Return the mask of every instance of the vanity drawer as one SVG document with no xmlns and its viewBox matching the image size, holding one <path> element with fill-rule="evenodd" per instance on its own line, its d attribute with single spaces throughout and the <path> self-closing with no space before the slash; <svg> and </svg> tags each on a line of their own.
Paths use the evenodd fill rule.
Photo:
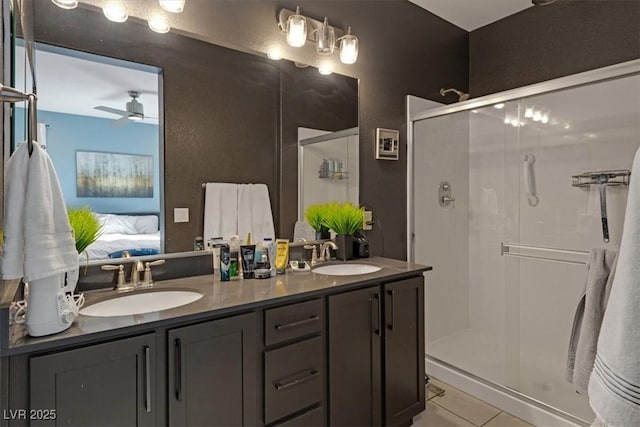
<svg viewBox="0 0 640 427">
<path fill-rule="evenodd" d="M 294 339 L 308 335 L 321 332 L 323 328 L 324 318 L 324 307 L 322 299 L 317 299 L 308 301 L 271 309 L 265 311 L 265 345 L 267 346 Z"/>
<path fill-rule="evenodd" d="M 315 337 L 274 350 L 264 352 L 264 402 L 265 424 L 269 424 L 288 415 L 323 401 L 324 391 L 324 379 L 325 371 L 323 367 L 322 337 Z"/>
<path fill-rule="evenodd" d="M 278 427 L 321 427 L 325 425 L 324 412 L 324 407 L 320 406 L 320 407 L 313 409 L 285 422 L 281 423 L 277 423 L 273 426 Z"/>
</svg>

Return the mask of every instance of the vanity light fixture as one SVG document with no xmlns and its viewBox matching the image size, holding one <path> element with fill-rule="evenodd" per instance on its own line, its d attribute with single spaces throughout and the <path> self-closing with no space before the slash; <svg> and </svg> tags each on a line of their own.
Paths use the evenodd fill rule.
<svg viewBox="0 0 640 427">
<path fill-rule="evenodd" d="M 111 21 L 120 23 L 125 22 L 128 18 L 128 14 L 125 6 L 123 2 L 119 0 L 109 0 L 103 7 L 103 12 L 106 17 Z"/>
<path fill-rule="evenodd" d="M 185 0 L 159 0 L 160 7 L 165 10 L 172 13 L 179 13 L 183 12 L 185 3 Z"/>
<path fill-rule="evenodd" d="M 316 52 L 321 55 L 328 55 L 332 54 L 335 48 L 335 32 L 333 27 L 329 26 L 327 17 L 325 17 L 323 24 L 319 29 L 315 30 L 316 42 Z"/>
<path fill-rule="evenodd" d="M 316 52 L 321 55 L 331 55 L 336 49 L 340 50 L 340 61 L 345 64 L 352 64 L 356 62 L 358 56 L 359 42 L 358 38 L 352 34 L 350 27 L 346 33 L 343 29 L 329 25 L 327 16 L 321 21 L 301 15 L 299 6 L 295 12 L 287 9 L 281 9 L 278 15 L 278 26 L 282 32 L 286 33 L 287 43 L 293 47 L 303 47 L 307 40 L 313 42 L 316 47 Z"/>
<path fill-rule="evenodd" d="M 59 7 L 65 9 L 73 9 L 77 7 L 78 5 L 78 0 L 52 0 L 53 3 Z"/>
<path fill-rule="evenodd" d="M 165 33 L 169 32 L 171 28 L 167 17 L 162 14 L 156 13 L 148 20 L 148 25 L 150 29 L 158 33 Z"/>
<path fill-rule="evenodd" d="M 356 62 L 358 54 L 358 47 L 359 41 L 357 37 L 351 34 L 351 28 L 349 25 L 347 32 L 347 34 L 339 39 L 340 59 L 342 63 L 347 64 L 353 64 Z"/>
<path fill-rule="evenodd" d="M 300 14 L 300 8 L 297 6 L 295 14 L 289 16 L 287 20 L 285 29 L 287 37 L 287 42 L 290 46 L 295 47 L 300 47 L 304 45 L 306 41 L 307 37 L 307 22 L 305 17 Z"/>
</svg>

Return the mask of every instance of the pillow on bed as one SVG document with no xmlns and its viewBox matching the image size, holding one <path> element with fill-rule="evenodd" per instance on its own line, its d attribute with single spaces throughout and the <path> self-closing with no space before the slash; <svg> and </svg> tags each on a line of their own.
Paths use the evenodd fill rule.
<svg viewBox="0 0 640 427">
<path fill-rule="evenodd" d="M 136 221 L 134 216 L 110 214 L 96 214 L 103 228 L 102 229 L 103 234 L 139 234 L 135 226 Z"/>
<path fill-rule="evenodd" d="M 155 215 L 142 215 L 138 216 L 135 216 L 135 228 L 139 234 L 148 234 L 155 233 L 159 230 L 158 223 L 158 217 Z"/>
</svg>

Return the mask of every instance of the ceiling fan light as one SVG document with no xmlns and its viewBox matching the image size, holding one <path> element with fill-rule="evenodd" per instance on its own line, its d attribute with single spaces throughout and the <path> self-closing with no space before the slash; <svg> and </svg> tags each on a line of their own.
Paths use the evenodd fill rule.
<svg viewBox="0 0 640 427">
<path fill-rule="evenodd" d="M 148 24 L 149 28 L 155 32 L 160 33 L 165 33 L 169 32 L 171 28 L 168 20 L 166 16 L 159 14 L 155 14 L 148 20 Z"/>
<path fill-rule="evenodd" d="M 128 119 L 134 121 L 141 121 L 144 119 L 144 115 L 140 113 L 132 113 L 128 115 Z"/>
<path fill-rule="evenodd" d="M 77 7 L 78 5 L 78 0 L 52 0 L 53 3 L 59 7 L 65 9 L 73 9 Z"/>
<path fill-rule="evenodd" d="M 185 0 L 159 0 L 160 7 L 165 10 L 172 13 L 179 13 L 183 12 L 185 3 Z"/>
<path fill-rule="evenodd" d="M 120 23 L 125 22 L 128 18 L 128 14 L 126 10 L 125 6 L 122 1 L 109 1 L 104 5 L 103 10 L 104 15 L 111 21 Z"/>
</svg>

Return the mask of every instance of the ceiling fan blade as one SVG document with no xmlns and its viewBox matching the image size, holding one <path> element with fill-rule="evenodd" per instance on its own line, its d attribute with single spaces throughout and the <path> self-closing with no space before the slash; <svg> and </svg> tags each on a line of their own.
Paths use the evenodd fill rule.
<svg viewBox="0 0 640 427">
<path fill-rule="evenodd" d="M 126 111 L 113 108 L 104 106 L 95 106 L 94 109 L 105 112 L 119 115 L 127 117 L 129 113 Z"/>
<path fill-rule="evenodd" d="M 130 121 L 127 116 L 124 116 L 120 118 L 111 122 L 111 126 L 116 127 L 120 127 L 125 125 L 129 123 Z"/>
</svg>

